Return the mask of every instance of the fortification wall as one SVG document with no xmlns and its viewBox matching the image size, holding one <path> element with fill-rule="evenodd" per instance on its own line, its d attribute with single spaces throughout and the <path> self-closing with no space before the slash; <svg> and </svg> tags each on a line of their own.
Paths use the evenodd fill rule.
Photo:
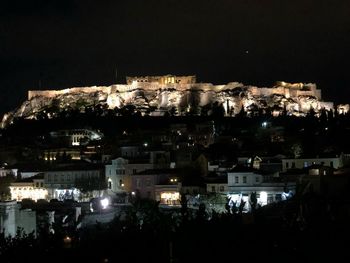
<svg viewBox="0 0 350 263">
<path fill-rule="evenodd" d="M 77 87 L 60 90 L 32 90 L 28 91 L 28 100 L 29 100 L 37 96 L 51 98 L 60 95 L 70 93 L 86 93 L 103 92 L 110 93 L 113 86 L 92 86 L 90 87 Z"/>
<path fill-rule="evenodd" d="M 293 86 L 290 87 L 280 86 L 272 88 L 261 88 L 253 86 L 245 86 L 241 83 L 233 82 L 226 85 L 214 85 L 210 83 L 177 83 L 163 84 L 155 82 L 132 82 L 132 84 L 120 84 L 108 86 L 77 87 L 60 90 L 32 90 L 28 91 L 28 101 L 36 97 L 43 97 L 50 98 L 69 93 L 87 93 L 102 92 L 107 94 L 128 92 L 139 89 L 143 89 L 149 91 L 154 91 L 168 89 L 174 89 L 178 91 L 183 91 L 193 89 L 218 92 L 225 90 L 243 87 L 247 88 L 253 96 L 270 96 L 274 94 L 279 94 L 288 97 L 292 96 L 292 97 L 301 95 L 314 96 L 320 100 L 321 98 L 321 90 L 316 89 L 316 85 L 312 84 L 308 84 L 304 85 L 310 90 L 302 90 L 298 89 Z M 190 79 L 191 76 L 185 77 Z"/>
</svg>

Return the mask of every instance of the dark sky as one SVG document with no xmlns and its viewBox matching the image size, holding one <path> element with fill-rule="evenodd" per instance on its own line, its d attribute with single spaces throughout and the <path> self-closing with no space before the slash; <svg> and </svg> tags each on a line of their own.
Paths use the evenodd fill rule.
<svg viewBox="0 0 350 263">
<path fill-rule="evenodd" d="M 277 80 L 284 80 L 290 82 L 315 82 L 322 90 L 324 99 L 350 103 L 350 79 L 348 74 L 350 67 L 350 1 L 295 0 L 149 0 L 32 0 L 28 1 L 10 0 L 2 0 L 0 6 L 0 114 L 17 106 L 24 100 L 28 89 L 39 89 L 39 78 L 43 89 L 54 89 L 87 85 L 109 85 L 115 82 L 115 68 L 118 68 L 118 82 L 124 82 L 125 75 L 192 74 L 196 74 L 199 81 L 223 84 L 232 81 L 240 81 L 246 84 L 262 85 L 271 85 Z"/>
</svg>

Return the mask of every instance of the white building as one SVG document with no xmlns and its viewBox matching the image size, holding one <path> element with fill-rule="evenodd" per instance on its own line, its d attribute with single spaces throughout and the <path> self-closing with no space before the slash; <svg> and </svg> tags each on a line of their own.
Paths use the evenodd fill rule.
<svg viewBox="0 0 350 263">
<path fill-rule="evenodd" d="M 166 168 L 170 168 L 170 156 L 169 152 L 163 151 L 152 151 L 140 153 L 140 149 L 138 147 L 130 146 L 120 147 L 122 156 L 111 161 L 111 164 L 105 165 L 105 176 L 108 183 L 108 189 L 115 193 L 126 192 L 131 192 L 131 176 L 146 170 Z"/>
<path fill-rule="evenodd" d="M 83 181 L 85 180 L 93 182 L 99 182 L 103 183 L 104 179 L 104 175 L 103 170 L 100 166 L 87 163 L 81 163 L 78 165 L 74 165 L 58 167 L 55 167 L 51 170 L 44 172 L 44 187 L 48 189 L 49 199 L 57 199 L 61 200 L 66 199 L 70 199 L 79 200 L 81 196 L 80 197 L 80 192 L 77 188 L 77 182 Z M 93 191 L 93 195 L 97 195 L 99 194 Z"/>
<path fill-rule="evenodd" d="M 116 193 L 125 192 L 131 192 L 131 175 L 139 173 L 139 172 L 154 168 L 154 163 L 132 163 L 128 160 L 120 157 L 121 158 L 114 159 L 111 164 L 105 165 L 105 176 L 108 183 L 108 187 L 111 191 Z"/>
<path fill-rule="evenodd" d="M 44 188 L 44 179 L 41 175 L 30 178 L 23 179 L 16 182 L 11 183 L 10 187 L 11 199 L 12 200 L 22 201 L 24 199 L 31 199 L 35 201 L 39 200 L 40 199 L 47 199 L 48 197 L 48 192 L 46 188 Z"/>
<path fill-rule="evenodd" d="M 71 130 L 62 130 L 51 132 L 50 133 L 50 137 L 57 140 L 67 139 L 69 144 L 69 145 L 73 146 L 86 145 L 91 141 L 98 141 L 102 139 L 103 135 L 103 134 L 97 131 L 92 130 L 88 129 L 73 129 Z"/>
<path fill-rule="evenodd" d="M 37 169 L 34 169 L 18 167 L 19 166 L 13 165 L 15 166 L 8 167 L 4 167 L 0 168 L 0 177 L 9 176 L 7 175 L 12 175 L 17 178 L 19 177 L 23 179 L 25 178 L 29 178 L 37 175 L 41 172 Z M 21 166 L 23 166 L 22 164 Z"/>
<path fill-rule="evenodd" d="M 5 237 L 9 236 L 14 237 L 16 234 L 18 228 L 23 229 L 24 233 L 28 234 L 34 232 L 36 235 L 36 212 L 29 209 L 21 209 L 20 205 L 15 201 L 9 201 L 7 202 L 0 202 L 0 233 L 4 233 Z"/>
<path fill-rule="evenodd" d="M 271 180 L 274 179 L 256 173 L 252 170 L 246 168 L 241 171 L 237 169 L 228 173 L 228 189 L 230 202 L 233 206 L 234 202 L 238 206 L 242 201 L 246 201 L 245 209 L 249 209 L 249 201 L 251 193 L 256 193 L 257 201 L 258 205 L 263 206 L 267 204 L 284 200 L 288 198 L 295 193 L 296 183 L 284 183 L 279 181 Z"/>
<path fill-rule="evenodd" d="M 285 173 L 288 169 L 300 169 L 308 167 L 314 165 L 323 165 L 331 167 L 337 169 L 341 168 L 343 165 L 343 158 L 341 157 L 336 157 L 332 158 L 300 158 L 282 159 L 282 169 Z"/>
</svg>

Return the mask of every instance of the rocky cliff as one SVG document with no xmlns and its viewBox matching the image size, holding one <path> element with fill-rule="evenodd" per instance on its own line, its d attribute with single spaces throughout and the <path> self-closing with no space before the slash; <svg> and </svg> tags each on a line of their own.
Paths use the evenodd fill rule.
<svg viewBox="0 0 350 263">
<path fill-rule="evenodd" d="M 122 109 L 126 107 L 142 115 L 184 115 L 188 114 L 199 115 L 209 115 L 216 111 L 218 111 L 227 116 L 234 116 L 243 110 L 249 115 L 262 111 L 268 111 L 275 116 L 284 112 L 292 115 L 303 116 L 313 108 L 317 114 L 323 107 L 327 110 L 333 109 L 333 103 L 321 101 L 321 91 L 317 89 L 315 84 L 292 84 L 281 82 L 270 88 L 249 86 L 237 82 L 233 82 L 226 85 L 215 85 L 208 83 L 167 84 L 135 82 L 131 84 L 122 85 L 83 87 L 60 90 L 29 91 L 27 100 L 17 109 L 6 114 L 3 118 L 1 126 L 5 127 L 12 122 L 14 118 L 20 118 L 37 119 L 42 117 L 53 118 L 63 112 L 75 111 L 84 112 L 98 108 L 103 111 L 113 110 L 115 114 L 123 114 Z"/>
</svg>

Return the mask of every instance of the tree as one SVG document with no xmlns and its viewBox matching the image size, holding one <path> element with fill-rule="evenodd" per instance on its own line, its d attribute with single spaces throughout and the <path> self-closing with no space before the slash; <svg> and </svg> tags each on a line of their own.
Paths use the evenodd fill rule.
<svg viewBox="0 0 350 263">
<path fill-rule="evenodd" d="M 246 203 L 246 201 L 243 201 L 243 198 L 240 203 L 238 211 L 239 211 L 239 214 L 242 214 L 243 212 L 244 207 Z"/>
<path fill-rule="evenodd" d="M 237 117 L 238 117 L 242 118 L 247 116 L 246 112 L 245 111 L 243 104 L 240 111 L 237 115 Z"/>
<path fill-rule="evenodd" d="M 188 201 L 185 194 L 183 194 L 182 193 L 180 202 L 181 206 L 181 210 L 182 220 L 184 221 L 188 219 Z"/>
<path fill-rule="evenodd" d="M 220 104 L 217 102 L 216 101 L 213 105 L 212 111 L 212 115 L 215 119 L 216 118 L 224 117 L 225 113 L 225 110 L 222 104 Z"/>
<path fill-rule="evenodd" d="M 250 199 L 249 202 L 251 207 L 251 211 L 254 213 L 256 209 L 257 203 L 257 196 L 256 192 L 252 192 L 250 195 Z"/>
<path fill-rule="evenodd" d="M 291 150 L 293 154 L 294 158 L 298 158 L 302 155 L 303 151 L 302 146 L 300 143 L 296 143 L 292 145 Z"/>
<path fill-rule="evenodd" d="M 200 115 L 203 116 L 207 116 L 211 115 L 212 111 L 212 105 L 210 103 L 206 105 L 205 104 L 202 108 L 201 106 L 201 110 Z"/>
<path fill-rule="evenodd" d="M 0 200 L 8 200 L 11 198 L 10 189 L 9 187 L 11 183 L 15 181 L 15 179 L 16 179 L 14 175 L 10 174 L 11 175 L 7 175 L 4 177 L 0 177 Z"/>
<path fill-rule="evenodd" d="M 204 203 L 201 203 L 199 206 L 199 208 L 197 212 L 197 220 L 202 221 L 206 220 L 207 218 L 207 216 L 206 207 Z"/>
<path fill-rule="evenodd" d="M 176 116 L 178 114 L 177 111 L 176 107 L 171 107 L 171 109 L 169 111 L 169 115 L 172 116 Z"/>
<path fill-rule="evenodd" d="M 81 178 L 77 178 L 75 181 L 75 185 L 82 193 L 86 193 L 90 192 L 94 190 L 103 190 L 107 188 L 107 184 L 106 180 L 103 179 L 105 178 L 93 177 L 89 177 L 83 178 L 85 177 Z"/>
</svg>

